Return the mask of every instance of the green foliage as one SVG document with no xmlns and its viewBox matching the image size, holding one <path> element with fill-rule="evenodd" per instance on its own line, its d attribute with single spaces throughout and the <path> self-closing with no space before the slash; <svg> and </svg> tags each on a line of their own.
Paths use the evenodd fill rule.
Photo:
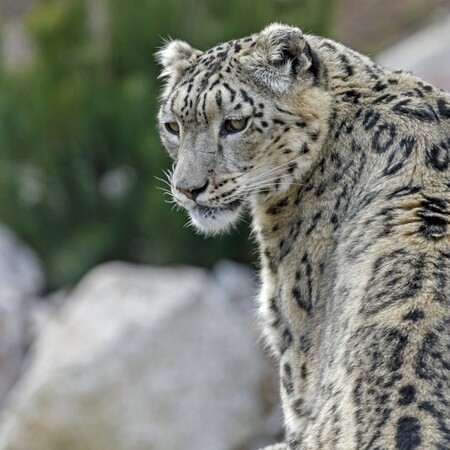
<svg viewBox="0 0 450 450">
<path fill-rule="evenodd" d="M 73 283 L 93 265 L 109 259 L 118 259 L 163 264 L 183 263 L 209 265 L 222 256 L 248 262 L 253 259 L 248 228 L 244 225 L 231 236 L 205 240 L 183 226 L 186 221 L 184 214 L 173 212 L 156 186 L 164 186 L 154 178 L 171 165 L 159 142 L 155 127 L 159 87 L 156 80 L 159 70 L 154 64 L 153 55 L 164 37 L 171 36 L 187 40 L 202 48 L 256 31 L 271 21 L 281 21 L 300 25 L 305 30 L 324 34 L 328 30 L 335 0 L 305 0 L 300 4 L 294 0 L 212 1 L 188 0 L 106 0 L 109 10 L 108 45 L 93 36 L 84 0 L 41 0 L 27 18 L 27 25 L 36 44 L 37 56 L 35 64 L 22 73 L 0 72 L 0 217 L 36 249 L 45 263 L 51 288 Z"/>
</svg>

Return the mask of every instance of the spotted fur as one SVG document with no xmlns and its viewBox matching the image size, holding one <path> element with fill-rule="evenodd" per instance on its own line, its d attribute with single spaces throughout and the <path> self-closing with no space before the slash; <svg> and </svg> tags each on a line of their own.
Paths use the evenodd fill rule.
<svg viewBox="0 0 450 450">
<path fill-rule="evenodd" d="M 171 180 L 173 197 L 187 210 L 196 227 L 207 233 L 220 232 L 236 222 L 242 209 L 249 208 L 262 256 L 260 310 L 268 345 L 278 361 L 287 441 L 273 448 L 294 450 L 359 449 L 387 450 L 450 449 L 450 95 L 405 72 L 390 72 L 364 56 L 331 40 L 304 34 L 297 28 L 274 24 L 257 34 L 200 52 L 179 41 L 169 42 L 159 53 L 165 83 L 159 116 L 161 138 L 176 164 Z M 245 129 L 229 132 L 229 120 L 245 121 Z M 168 132 L 167 123 L 177 123 L 179 134 Z"/>
</svg>

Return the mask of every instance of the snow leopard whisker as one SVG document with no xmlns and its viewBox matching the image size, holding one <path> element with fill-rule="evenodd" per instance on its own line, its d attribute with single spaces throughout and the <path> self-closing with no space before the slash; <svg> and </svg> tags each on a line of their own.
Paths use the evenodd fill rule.
<svg viewBox="0 0 450 450">
<path fill-rule="evenodd" d="M 248 181 L 250 183 L 259 179 L 267 175 L 284 168 L 284 167 L 288 166 L 297 160 L 297 158 L 294 158 L 284 163 L 270 169 L 265 172 L 258 175 L 252 178 Z"/>
</svg>

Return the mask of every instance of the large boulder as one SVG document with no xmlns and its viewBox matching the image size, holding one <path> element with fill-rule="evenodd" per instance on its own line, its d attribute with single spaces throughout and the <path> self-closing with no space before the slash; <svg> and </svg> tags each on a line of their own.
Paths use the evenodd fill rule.
<svg viewBox="0 0 450 450">
<path fill-rule="evenodd" d="M 265 411 L 260 391 L 267 374 L 265 361 L 246 315 L 230 301 L 213 278 L 204 270 L 191 268 L 161 269 L 110 263 L 94 270 L 78 286 L 35 343 L 34 353 L 27 372 L 17 387 L 5 412 L 0 430 L 0 450 L 227 450 L 243 447 L 260 429 Z"/>
<path fill-rule="evenodd" d="M 23 360 L 25 349 L 28 343 L 27 328 L 32 299 L 38 295 L 44 285 L 44 277 L 41 264 L 35 254 L 21 242 L 17 238 L 8 228 L 0 223 L 0 353 L 0 406 L 2 405 L 6 395 L 18 376 Z"/>
</svg>

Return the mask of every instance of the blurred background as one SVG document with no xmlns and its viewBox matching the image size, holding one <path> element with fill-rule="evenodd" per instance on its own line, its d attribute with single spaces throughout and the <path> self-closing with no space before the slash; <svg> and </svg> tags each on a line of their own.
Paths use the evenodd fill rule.
<svg viewBox="0 0 450 450">
<path fill-rule="evenodd" d="M 0 282 L 0 361 L 0 404 L 8 399 L 0 435 L 0 450 L 144 449 L 167 450 L 179 449 L 246 450 L 280 439 L 281 424 L 271 367 L 256 349 L 259 335 L 253 320 L 255 283 L 250 267 L 257 265 L 256 247 L 250 236 L 247 218 L 232 235 L 206 240 L 187 227 L 185 214 L 173 210 L 162 192 L 164 173 L 171 163 L 160 144 L 155 126 L 160 85 L 153 55 L 166 37 L 181 38 L 201 49 L 258 31 L 268 23 L 278 21 L 299 26 L 306 32 L 329 36 L 371 56 L 390 67 L 411 70 L 443 88 L 450 90 L 450 0 L 226 0 L 0 0 Z M 244 393 L 257 384 L 258 392 L 245 402 L 235 399 L 230 408 L 240 425 L 257 416 L 259 421 L 240 435 L 235 423 L 226 428 L 225 435 L 235 434 L 236 440 L 230 443 L 210 423 L 212 440 L 192 438 L 197 425 L 201 430 L 212 411 L 192 423 L 171 413 L 173 407 L 152 397 L 141 405 L 139 392 L 129 392 L 121 385 L 123 395 L 101 409 L 99 403 L 110 397 L 117 380 L 129 375 L 129 366 L 142 377 L 151 372 L 155 377 L 147 388 L 167 399 L 180 380 L 173 380 L 165 392 L 161 385 L 189 364 L 169 365 L 157 376 L 154 367 L 165 367 L 160 354 L 150 368 L 130 357 L 130 332 L 150 365 L 152 349 L 175 334 L 186 341 L 187 351 L 177 341 L 167 344 L 167 354 L 194 353 L 201 347 L 200 359 L 208 366 L 218 347 L 225 366 L 215 366 L 209 376 L 221 380 L 222 388 L 228 382 L 219 375 L 237 369 L 254 357 L 254 366 L 241 386 Z M 167 422 L 156 427 L 165 436 L 172 423 L 185 423 L 185 430 L 172 442 L 154 443 L 130 418 L 153 400 L 158 404 L 156 424 L 163 416 Z M 84 408 L 66 411 L 70 419 L 62 421 L 61 405 L 79 403 L 98 407 L 106 417 L 116 411 L 130 411 L 109 423 L 104 417 L 91 420 L 101 431 L 91 431 L 79 417 Z M 186 307 L 189 312 L 198 311 L 198 323 L 215 319 L 216 329 L 205 326 L 199 336 L 174 319 Z M 169 316 L 170 311 L 174 318 L 167 335 L 151 326 L 158 314 Z M 142 264 L 138 267 L 121 264 L 96 269 L 69 295 L 70 290 L 93 268 L 112 259 Z M 198 401 L 199 412 L 210 397 L 200 400 L 206 381 L 191 392 L 190 405 Z M 62 362 L 56 379 L 67 383 L 56 396 L 52 388 L 62 385 L 46 372 L 57 361 Z M 218 292 L 228 300 L 211 310 L 206 300 Z M 216 385 L 209 386 L 224 413 L 228 389 L 219 396 Z M 44 384 L 51 390 L 33 400 L 33 407 L 23 406 Z M 121 366 L 115 357 L 105 364 L 106 350 L 123 355 Z M 32 372 L 47 374 L 37 389 Z M 49 416 L 45 426 L 38 424 L 42 406 Z M 38 444 L 37 435 L 54 435 L 54 440 Z M 217 332 L 215 347 L 208 350 L 205 342 Z M 104 436 L 120 432 L 115 447 Z M 144 296 L 158 299 L 148 312 Z M 185 293 L 170 291 L 175 279 Z M 25 428 L 31 438 L 25 445 L 17 436 L 25 436 Z M 99 384 L 89 384 L 89 367 Z M 199 379 L 198 374 L 186 381 L 192 388 Z M 193 298 L 199 299 L 201 306 L 186 306 Z M 99 351 L 91 360 L 86 356 L 93 347 Z M 70 389 L 75 380 L 86 383 L 82 387 Z M 209 270 L 179 268 L 193 264 Z M 137 339 L 141 325 L 147 338 Z M 134 299 L 122 310 L 124 297 Z M 103 363 L 92 367 L 100 353 Z M 246 339 L 251 344 L 247 351 L 241 341 Z M 29 420 L 20 424 L 15 414 Z M 224 319 L 224 310 L 234 323 Z M 127 403 L 135 394 L 137 403 Z M 128 420 L 133 425 L 117 427 Z M 228 423 L 221 416 L 216 423 Z"/>
</svg>

